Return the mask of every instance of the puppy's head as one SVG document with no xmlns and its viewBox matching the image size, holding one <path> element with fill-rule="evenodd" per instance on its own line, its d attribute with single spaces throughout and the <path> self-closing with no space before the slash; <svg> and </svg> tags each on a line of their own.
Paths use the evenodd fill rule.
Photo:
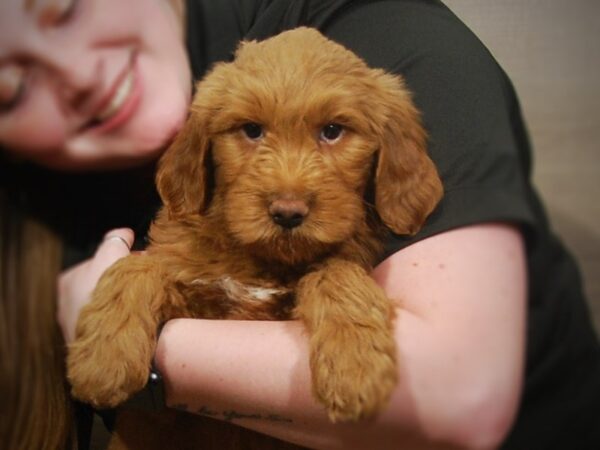
<svg viewBox="0 0 600 450">
<path fill-rule="evenodd" d="M 233 62 L 218 65 L 199 83 L 188 121 L 162 159 L 157 177 L 158 188 L 169 215 L 175 219 L 198 214 L 219 214 L 226 231 L 242 245 L 255 248 L 267 257 L 288 263 L 307 262 L 348 239 L 365 223 L 364 195 L 375 159 L 376 208 L 383 222 L 397 234 L 415 234 L 443 194 L 439 177 L 425 150 L 425 136 L 418 114 L 400 78 L 369 68 L 357 56 L 313 30 L 301 27 L 262 42 L 241 43 Z M 214 171 L 214 192 L 207 193 L 208 177 L 206 164 L 209 159 Z"/>
</svg>

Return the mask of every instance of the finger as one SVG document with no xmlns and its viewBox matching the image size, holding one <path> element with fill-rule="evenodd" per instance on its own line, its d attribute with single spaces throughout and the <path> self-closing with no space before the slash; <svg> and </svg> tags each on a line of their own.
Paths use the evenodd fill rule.
<svg viewBox="0 0 600 450">
<path fill-rule="evenodd" d="M 132 229 L 128 228 L 119 228 L 108 231 L 103 238 L 103 242 L 110 241 L 119 241 L 128 247 L 128 250 L 133 245 L 134 239 L 134 233 Z"/>
<path fill-rule="evenodd" d="M 130 249 L 133 244 L 134 238 L 134 234 L 132 230 L 128 228 L 121 228 L 109 231 L 105 236 L 103 240 L 100 244 L 92 260 L 92 264 L 94 268 L 101 273 L 107 268 L 119 259 L 130 254 Z"/>
</svg>

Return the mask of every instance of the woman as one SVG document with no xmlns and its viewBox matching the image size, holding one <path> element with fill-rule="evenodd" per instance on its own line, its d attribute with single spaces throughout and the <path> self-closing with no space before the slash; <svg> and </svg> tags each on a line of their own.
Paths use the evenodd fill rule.
<svg viewBox="0 0 600 450">
<path fill-rule="evenodd" d="M 174 320 L 164 325 L 154 360 L 165 380 L 167 405 L 186 405 L 187 410 L 223 419 L 237 413 L 235 423 L 305 446 L 320 448 L 435 448 L 439 446 L 527 448 L 567 448 L 575 435 L 584 449 L 600 446 L 595 420 L 600 414 L 600 350 L 590 324 L 574 263 L 550 232 L 541 205 L 529 181 L 529 145 L 511 84 L 484 48 L 438 0 L 400 0 L 384 2 L 251 0 L 245 2 L 196 0 L 186 2 L 94 0 L 14 2 L 0 14 L 0 76 L 4 106 L 0 122 L 0 139 L 11 154 L 56 169 L 81 171 L 74 175 L 44 173 L 36 193 L 60 211 L 59 220 L 48 218 L 66 238 L 68 264 L 85 258 L 109 228 L 129 225 L 140 239 L 157 205 L 151 182 L 152 164 L 184 120 L 192 78 L 199 78 L 213 62 L 228 59 L 240 39 L 264 38 L 299 25 L 310 25 L 359 54 L 371 65 L 402 74 L 413 92 L 430 137 L 430 152 L 444 180 L 446 196 L 421 233 L 412 239 L 390 238 L 386 257 L 372 274 L 391 298 L 403 299 L 395 325 L 400 381 L 387 408 L 374 422 L 332 425 L 311 396 L 306 339 L 300 323 Z M 111 257 L 91 258 L 61 277 L 60 318 L 66 340 L 71 339 L 78 310 L 87 300 L 101 270 L 130 250 L 116 238 L 103 243 L 119 249 Z M 93 168 L 122 170 L 82 173 Z"/>
</svg>

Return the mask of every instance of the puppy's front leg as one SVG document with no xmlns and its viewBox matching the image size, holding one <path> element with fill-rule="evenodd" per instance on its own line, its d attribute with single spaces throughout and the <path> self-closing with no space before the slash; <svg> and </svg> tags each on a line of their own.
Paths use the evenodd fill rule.
<svg viewBox="0 0 600 450">
<path fill-rule="evenodd" d="M 297 314 L 305 323 L 310 334 L 310 363 L 312 374 L 313 392 L 317 399 L 325 405 L 332 421 L 356 420 L 371 416 L 384 406 L 397 381 L 396 358 L 396 348 L 392 330 L 394 310 L 391 302 L 364 269 L 352 262 L 337 259 L 328 261 L 321 269 L 310 273 L 301 279 L 297 291 Z"/>
<path fill-rule="evenodd" d="M 69 347 L 67 362 L 67 372 L 74 397 L 98 407 L 113 407 L 125 400 L 132 394 L 143 388 L 148 379 L 150 363 L 153 356 L 158 323 L 162 320 L 161 309 L 166 303 L 165 277 L 157 260 L 147 255 L 130 255 L 118 261 L 104 273 L 92 295 L 92 301 L 84 307 L 77 322 L 75 341 Z"/>
</svg>

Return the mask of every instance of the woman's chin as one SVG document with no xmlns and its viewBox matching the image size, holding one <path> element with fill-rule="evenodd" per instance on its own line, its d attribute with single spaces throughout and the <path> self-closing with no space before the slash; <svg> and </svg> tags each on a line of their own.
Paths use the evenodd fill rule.
<svg viewBox="0 0 600 450">
<path fill-rule="evenodd" d="M 146 123 L 138 123 L 110 133 L 84 133 L 69 141 L 64 150 L 54 151 L 38 161 L 42 164 L 56 169 L 71 170 L 97 170 L 126 168 L 146 163 L 159 157 L 168 146 L 182 126 L 185 119 L 185 113 Z"/>
</svg>

